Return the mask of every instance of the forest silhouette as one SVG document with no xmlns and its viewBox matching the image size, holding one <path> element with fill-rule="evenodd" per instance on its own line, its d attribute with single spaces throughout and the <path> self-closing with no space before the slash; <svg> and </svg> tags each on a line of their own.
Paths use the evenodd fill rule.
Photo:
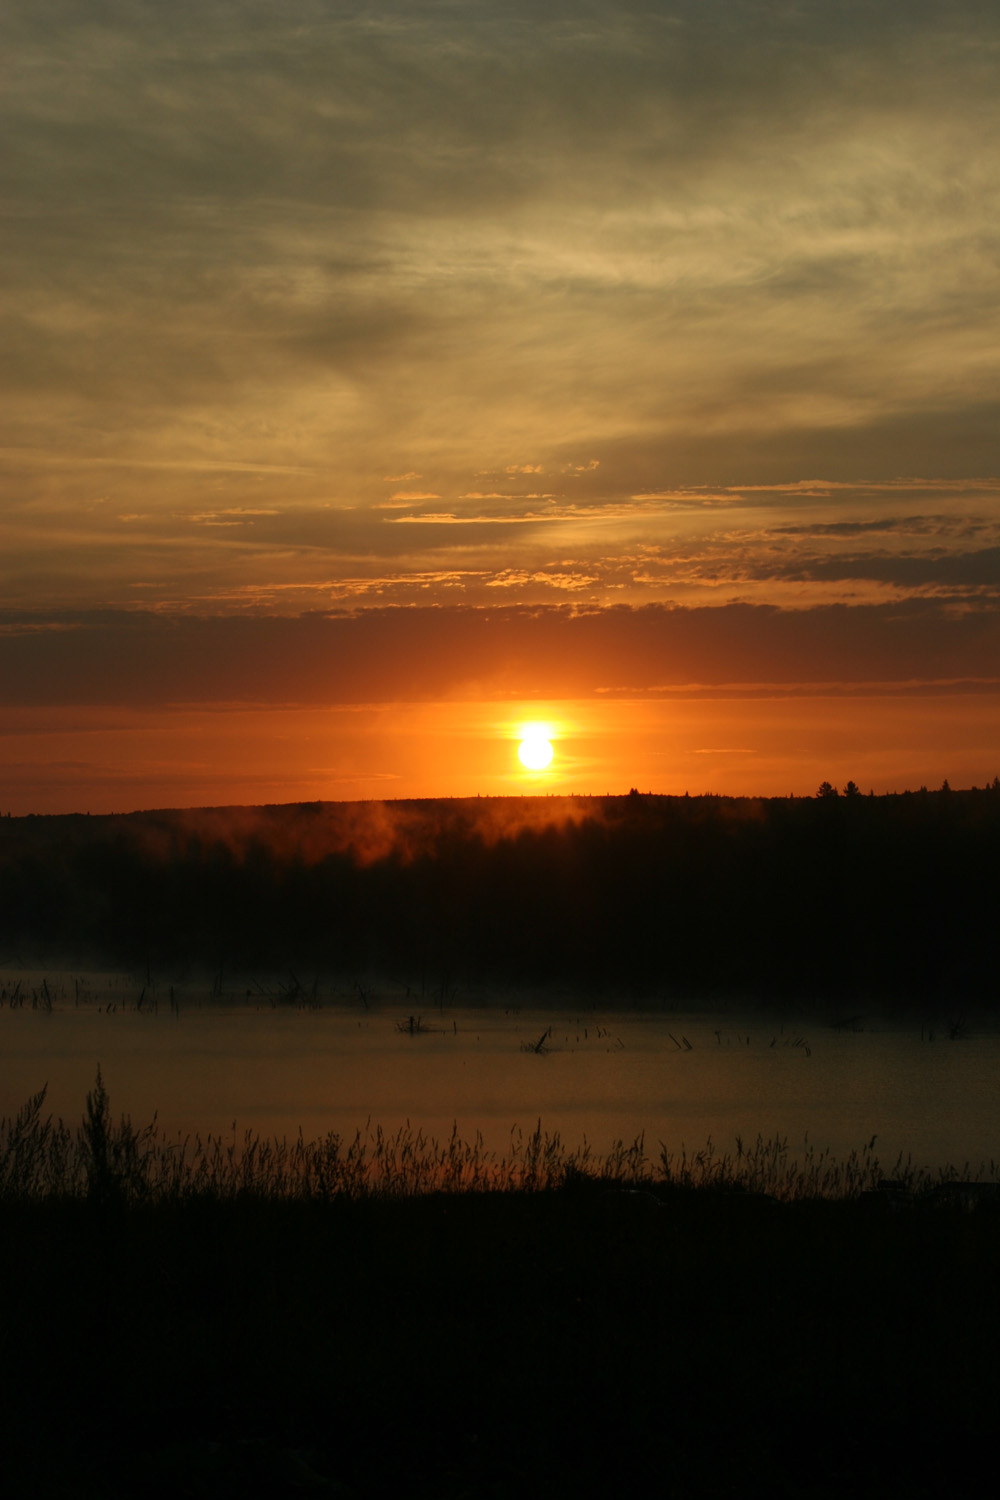
<svg viewBox="0 0 1000 1500">
<path fill-rule="evenodd" d="M 0 819 L 0 960 L 135 966 L 158 972 L 308 971 L 328 976 L 385 975 L 447 994 L 456 984 L 575 985 L 650 1003 L 723 996 L 995 1006 L 995 915 L 1000 895 L 1000 783 L 987 788 L 863 796 L 851 782 L 843 795 L 826 782 L 814 798 L 765 799 L 645 795 L 343 803 Z"/>
</svg>

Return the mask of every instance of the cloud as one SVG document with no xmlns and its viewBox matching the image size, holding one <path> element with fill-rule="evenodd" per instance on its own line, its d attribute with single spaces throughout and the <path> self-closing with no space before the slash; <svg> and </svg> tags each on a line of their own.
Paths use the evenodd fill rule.
<svg viewBox="0 0 1000 1500">
<path fill-rule="evenodd" d="M 872 520 L 790 525 L 780 525 L 773 528 L 776 536 L 822 536 L 840 538 L 876 533 L 935 533 L 954 524 L 950 517 L 918 516 L 901 517 L 886 516 Z"/>
<path fill-rule="evenodd" d="M 578 519 L 577 513 L 552 511 L 541 512 L 531 511 L 520 512 L 507 511 L 494 514 L 457 514 L 453 512 L 423 512 L 391 518 L 395 524 L 460 525 L 464 526 L 532 524 L 541 521 L 548 524 L 564 520 Z M 528 501 L 551 498 L 540 495 L 511 496 L 495 494 L 469 493 L 460 498 L 467 500 L 516 500 Z"/>
<path fill-rule="evenodd" d="M 70 704 L 340 704 L 438 700 L 462 696 L 507 698 L 637 696 L 767 685 L 767 691 L 801 691 L 804 685 L 844 684 L 851 692 L 894 683 L 916 693 L 949 682 L 979 680 L 996 686 L 1000 656 L 1000 615 L 994 607 L 955 610 L 945 601 L 926 599 L 887 604 L 784 609 L 748 604 L 697 608 L 558 606 L 388 606 L 295 616 L 180 617 L 141 610 L 39 614 L 7 611 L 0 620 L 0 701 L 6 707 Z M 357 579 L 357 594 L 390 589 L 395 579 Z M 432 591 L 450 582 L 437 574 L 425 580 Z"/>
<path fill-rule="evenodd" d="M 486 587 L 491 588 L 522 588 L 527 584 L 538 584 L 568 592 L 574 592 L 585 589 L 599 581 L 597 575 L 578 572 L 560 571 L 555 569 L 539 570 L 530 573 L 524 570 L 505 569 L 486 581 Z"/>
<path fill-rule="evenodd" d="M 226 0 L 150 5 L 11 0 L 0 16 L 0 40 L 20 64 L 0 102 L 2 192 L 18 229 L 1 250 L 0 567 L 4 598 L 56 610 L 121 604 L 153 590 L 167 612 L 305 607 L 309 599 L 497 593 L 533 604 L 551 590 L 547 560 L 571 553 L 567 574 L 608 599 L 827 601 L 861 591 L 989 590 L 1000 459 L 1000 320 L 995 299 L 999 14 L 983 3 L 792 6 L 773 0 L 696 0 L 421 5 L 254 7 L 251 22 Z M 479 494 L 471 484 L 545 473 L 553 496 Z M 885 539 L 885 558 L 850 543 L 850 558 L 833 550 L 865 536 Z M 922 555 L 941 515 L 941 558 Z"/>
<path fill-rule="evenodd" d="M 234 507 L 225 510 L 194 513 L 190 518 L 194 523 L 213 525 L 239 525 L 244 523 L 253 524 L 255 519 L 262 516 L 271 517 L 282 514 L 278 509 Z"/>
<path fill-rule="evenodd" d="M 947 552 L 937 549 L 921 555 L 856 554 L 827 558 L 804 558 L 772 565 L 755 563 L 753 569 L 755 576 L 836 580 L 853 579 L 885 582 L 901 589 L 931 589 L 944 592 L 984 591 L 1000 598 L 1000 546 L 968 552 Z"/>
</svg>

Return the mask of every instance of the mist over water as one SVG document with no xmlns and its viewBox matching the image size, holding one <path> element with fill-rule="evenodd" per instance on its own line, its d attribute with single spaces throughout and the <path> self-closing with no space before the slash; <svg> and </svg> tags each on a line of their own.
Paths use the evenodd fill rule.
<svg viewBox="0 0 1000 1500">
<path fill-rule="evenodd" d="M 489 1008 L 417 1002 L 412 997 L 349 995 L 316 1006 L 276 1004 L 263 995 L 223 1003 L 197 988 L 145 992 L 132 980 L 110 976 L 80 991 L 73 979 L 49 978 L 52 1007 L 0 1007 L 0 1114 L 9 1115 L 47 1082 L 46 1110 L 75 1124 L 100 1063 L 115 1117 L 126 1112 L 138 1126 L 156 1116 L 167 1133 L 284 1136 L 313 1137 L 411 1125 L 441 1139 L 453 1131 L 498 1152 L 509 1146 L 512 1130 L 557 1132 L 571 1148 L 586 1140 L 597 1154 L 642 1135 L 651 1159 L 666 1148 L 733 1150 L 737 1139 L 785 1137 L 792 1154 L 810 1145 L 841 1158 L 876 1137 L 876 1152 L 888 1173 L 901 1153 L 923 1168 L 978 1167 L 998 1157 L 994 1085 L 1000 1060 L 998 1029 L 934 1031 L 917 1023 L 862 1019 L 838 1027 L 815 1011 L 807 1019 L 752 1010 L 640 1013 L 584 1007 L 519 1008 L 516 997 L 495 996 Z"/>
</svg>

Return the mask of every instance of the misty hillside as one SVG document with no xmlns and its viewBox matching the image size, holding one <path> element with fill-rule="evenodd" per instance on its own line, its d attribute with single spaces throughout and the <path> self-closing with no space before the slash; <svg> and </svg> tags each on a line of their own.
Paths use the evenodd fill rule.
<svg viewBox="0 0 1000 1500">
<path fill-rule="evenodd" d="M 515 798 L 303 805 L 0 819 L 0 962 L 133 965 L 156 973 L 306 971 L 310 979 L 382 974 L 445 993 L 462 982 L 569 983 L 607 994 L 663 1002 L 736 994 L 764 999 L 928 1002 L 955 1010 L 997 1001 L 997 911 L 1000 904 L 1000 787 L 981 790 L 763 800 L 696 797 Z"/>
</svg>

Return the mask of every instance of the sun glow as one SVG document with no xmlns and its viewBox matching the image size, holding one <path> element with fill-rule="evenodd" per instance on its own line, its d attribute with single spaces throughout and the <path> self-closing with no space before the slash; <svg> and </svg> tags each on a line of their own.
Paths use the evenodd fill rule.
<svg viewBox="0 0 1000 1500">
<path fill-rule="evenodd" d="M 551 732 L 549 726 L 544 724 L 526 724 L 521 726 L 518 756 L 523 766 L 530 771 L 543 771 L 552 763 L 554 752 L 549 736 Z"/>
</svg>

